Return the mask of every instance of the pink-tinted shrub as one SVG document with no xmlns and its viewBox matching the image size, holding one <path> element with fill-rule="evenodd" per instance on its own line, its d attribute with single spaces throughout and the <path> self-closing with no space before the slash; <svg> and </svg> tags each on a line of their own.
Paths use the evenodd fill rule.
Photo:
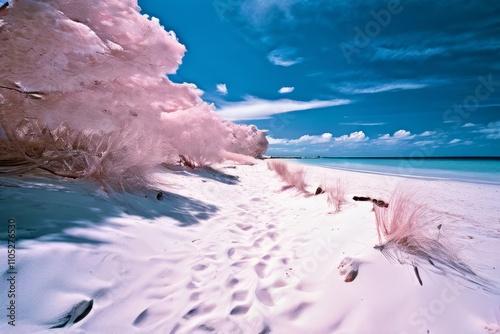
<svg viewBox="0 0 500 334">
<path fill-rule="evenodd" d="M 344 179 L 337 178 L 332 184 L 327 184 L 325 187 L 325 191 L 327 194 L 327 202 L 329 206 L 333 206 L 336 212 L 340 212 L 342 206 L 346 201 L 346 197 L 347 185 Z"/>
<path fill-rule="evenodd" d="M 287 163 L 280 161 L 272 160 L 267 163 L 269 169 L 275 172 L 279 176 L 281 180 L 287 184 L 287 187 L 293 187 L 302 192 L 307 192 L 306 188 L 308 184 L 305 182 L 306 172 L 303 168 L 297 166 L 294 170 L 290 170 Z"/>
<path fill-rule="evenodd" d="M 374 205 L 374 210 L 376 219 L 376 223 L 379 240 L 381 244 L 385 241 L 403 245 L 404 241 L 415 238 L 419 239 L 426 238 L 430 227 L 435 219 L 431 213 L 428 206 L 424 203 L 419 201 L 415 191 L 411 191 L 407 189 L 398 188 L 391 197 L 388 208 L 384 208 Z"/>
<path fill-rule="evenodd" d="M 422 199 L 415 190 L 406 189 L 400 186 L 393 194 L 389 202 L 389 208 L 374 206 L 377 230 L 380 244 L 376 246 L 385 256 L 402 264 L 412 265 L 421 284 L 421 279 L 418 273 L 418 267 L 425 265 L 435 272 L 442 275 L 452 275 L 461 280 L 477 285 L 490 292 L 498 293 L 492 283 L 476 274 L 457 254 L 443 236 L 439 237 L 441 226 L 440 219 Z"/>
<path fill-rule="evenodd" d="M 222 121 L 212 106 L 201 100 L 201 92 L 193 84 L 173 84 L 165 75 L 175 73 L 186 50 L 179 42 L 173 32 L 166 32 L 157 19 L 141 15 L 136 0 L 38 1 L 16 0 L 2 11 L 0 53 L 2 57 L 2 69 L 0 75 L 0 172 L 23 173 L 35 168 L 41 168 L 62 176 L 94 179 L 104 183 L 121 184 L 128 179 L 142 179 L 146 182 L 153 169 L 162 164 L 178 164 L 182 158 L 196 166 L 207 165 L 225 160 L 226 152 L 259 157 L 266 152 L 268 143 L 263 132 L 252 126 L 240 125 Z"/>
</svg>

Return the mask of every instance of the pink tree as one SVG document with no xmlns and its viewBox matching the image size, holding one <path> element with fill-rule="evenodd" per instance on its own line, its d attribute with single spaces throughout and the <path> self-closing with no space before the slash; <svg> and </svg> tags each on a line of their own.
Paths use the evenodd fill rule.
<svg viewBox="0 0 500 334">
<path fill-rule="evenodd" d="M 165 76 L 176 71 L 186 50 L 178 41 L 174 33 L 165 31 L 157 19 L 141 15 L 136 0 L 45 0 L 16 0 L 0 12 L 0 27 L 2 38 L 0 53 L 2 68 L 0 75 L 0 149 L 2 170 L 14 173 L 25 172 L 35 168 L 41 168 L 62 176 L 91 178 L 110 183 L 120 183 L 127 178 L 145 178 L 152 169 L 162 163 L 173 164 L 179 161 L 180 154 L 199 165 L 222 161 L 227 152 L 260 157 L 265 152 L 268 144 L 264 133 L 252 127 L 225 122 L 214 112 L 214 107 L 201 100 L 201 92 L 193 84 L 174 84 Z"/>
</svg>

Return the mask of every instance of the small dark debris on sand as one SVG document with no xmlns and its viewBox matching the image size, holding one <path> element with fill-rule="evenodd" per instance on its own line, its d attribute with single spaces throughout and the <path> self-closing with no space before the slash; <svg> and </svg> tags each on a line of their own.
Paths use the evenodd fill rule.
<svg viewBox="0 0 500 334">
<path fill-rule="evenodd" d="M 159 200 L 162 200 L 163 198 L 163 194 L 160 190 L 160 192 L 158 192 L 156 197 L 158 201 Z"/>
<path fill-rule="evenodd" d="M 370 197 L 358 196 L 354 196 L 353 199 L 355 201 L 371 201 L 373 204 L 383 208 L 388 208 L 389 204 L 382 200 L 374 199 L 373 199 Z"/>
<path fill-rule="evenodd" d="M 358 274 L 358 270 L 353 270 L 349 272 L 346 276 L 344 280 L 346 282 L 350 282 L 354 281 Z"/>
<path fill-rule="evenodd" d="M 315 190 L 315 195 L 319 195 L 325 193 L 325 190 L 320 187 L 317 187 L 316 192 Z"/>
<path fill-rule="evenodd" d="M 339 274 L 344 277 L 344 282 L 348 282 L 347 283 L 351 282 L 355 280 L 359 272 L 359 266 L 361 265 L 361 261 L 358 260 L 350 257 L 345 257 L 341 262 L 337 268 L 339 270 Z"/>
<path fill-rule="evenodd" d="M 421 278 L 419 274 L 418 267 L 416 266 L 414 266 L 414 270 L 417 278 L 420 285 L 423 286 L 423 283 Z"/>
<path fill-rule="evenodd" d="M 372 199 L 372 203 L 380 207 L 384 208 L 388 208 L 389 204 L 384 202 L 383 200 Z"/>
<path fill-rule="evenodd" d="M 353 199 L 355 201 L 371 201 L 371 198 L 370 197 L 354 196 Z"/>
</svg>

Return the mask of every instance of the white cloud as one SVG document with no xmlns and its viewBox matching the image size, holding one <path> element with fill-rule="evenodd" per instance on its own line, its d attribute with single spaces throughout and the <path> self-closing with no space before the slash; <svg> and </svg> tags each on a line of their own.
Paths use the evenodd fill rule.
<svg viewBox="0 0 500 334">
<path fill-rule="evenodd" d="M 331 133 L 325 133 L 319 136 L 304 135 L 299 138 L 300 139 L 290 140 L 287 142 L 290 144 L 303 144 L 305 143 L 312 144 L 327 143 L 331 141 L 332 137 L 333 137 Z"/>
<path fill-rule="evenodd" d="M 389 134 L 385 134 L 379 137 L 378 140 L 389 144 L 396 143 L 402 140 L 408 140 L 412 139 L 416 137 L 416 135 L 412 135 L 410 132 L 403 129 L 396 131 L 392 136 Z"/>
<path fill-rule="evenodd" d="M 327 143 L 331 141 L 333 136 L 331 133 L 325 133 L 321 135 L 304 135 L 297 139 L 292 139 L 292 140 L 284 138 L 280 138 L 266 137 L 271 145 L 288 145 L 311 144 L 316 144 Z"/>
<path fill-rule="evenodd" d="M 500 130 L 499 132 L 487 135 L 486 138 L 489 139 L 500 139 Z"/>
<path fill-rule="evenodd" d="M 283 87 L 281 88 L 280 88 L 278 92 L 282 94 L 291 93 L 296 88 L 292 87 Z"/>
<path fill-rule="evenodd" d="M 380 93 L 389 91 L 400 90 L 412 90 L 424 88 L 428 86 L 428 84 L 420 83 L 392 83 L 379 85 L 363 88 L 343 87 L 338 90 L 345 94 L 367 94 Z"/>
<path fill-rule="evenodd" d="M 369 139 L 364 133 L 363 131 L 356 131 L 358 132 L 354 132 L 348 135 L 345 135 L 335 138 L 336 143 L 337 142 L 341 141 L 344 142 L 348 141 L 351 142 L 357 142 L 367 140 Z"/>
<path fill-rule="evenodd" d="M 346 99 L 323 100 L 323 101 L 316 100 L 308 101 L 298 101 L 286 99 L 274 100 L 265 100 L 253 97 L 246 97 L 246 101 L 226 103 L 220 107 L 217 111 L 224 119 L 233 121 L 242 120 L 248 120 L 267 119 L 274 115 L 279 114 L 296 111 L 315 109 L 338 106 L 351 103 L 351 101 Z"/>
<path fill-rule="evenodd" d="M 268 55 L 268 60 L 275 65 L 279 66 L 288 67 L 299 63 L 303 61 L 302 57 L 295 57 L 296 50 L 292 48 L 286 47 L 282 47 L 271 51 Z"/>
<path fill-rule="evenodd" d="M 417 136 L 426 137 L 431 136 L 436 134 L 438 132 L 434 131 L 426 131 Z"/>
<path fill-rule="evenodd" d="M 411 137 L 411 133 L 409 131 L 403 130 L 399 130 L 395 132 L 393 136 L 395 138 L 407 138 Z"/>
<path fill-rule="evenodd" d="M 387 59 L 404 60 L 425 59 L 445 52 L 445 49 L 443 47 L 439 47 L 420 49 L 416 47 L 409 48 L 403 49 L 393 49 L 378 47 L 374 57 L 378 59 Z"/>
<path fill-rule="evenodd" d="M 321 144 L 325 144 L 333 142 L 359 142 L 364 141 L 370 139 L 361 131 L 357 131 L 359 132 L 354 132 L 348 135 L 344 135 L 337 137 L 333 137 L 332 133 L 324 133 L 321 135 L 304 135 L 297 139 L 273 138 L 268 136 L 267 139 L 271 145 L 302 145 Z"/>
<path fill-rule="evenodd" d="M 270 145 L 288 144 L 288 139 L 275 138 L 268 136 L 266 136 L 267 139 Z"/>
<path fill-rule="evenodd" d="M 449 144 L 455 144 L 461 141 L 460 139 L 454 139 L 450 141 L 449 140 Z"/>
<path fill-rule="evenodd" d="M 473 127 L 476 125 L 473 123 L 467 123 L 462 126 L 463 127 L 465 128 L 466 127 Z"/>
<path fill-rule="evenodd" d="M 276 55 L 274 55 L 270 54 L 268 57 L 269 61 L 275 65 L 279 66 L 288 67 L 289 67 L 296 64 L 301 62 L 302 60 L 302 58 L 298 58 L 293 60 L 287 60 Z"/>
<path fill-rule="evenodd" d="M 242 5 L 241 9 L 243 13 L 252 24 L 256 26 L 261 26 L 266 23 L 269 23 L 270 17 L 269 12 L 274 9 L 281 11 L 284 19 L 288 21 L 293 21 L 294 17 L 291 12 L 291 8 L 297 3 L 301 0 L 248 0 L 246 1 L 242 1 Z"/>
<path fill-rule="evenodd" d="M 227 95 L 228 93 L 228 92 L 226 84 L 218 84 L 216 85 L 217 91 L 223 95 Z"/>
<path fill-rule="evenodd" d="M 492 122 L 487 125 L 488 126 L 475 132 L 486 134 L 486 138 L 489 139 L 500 139 L 500 121 L 495 121 L 497 122 Z"/>
</svg>

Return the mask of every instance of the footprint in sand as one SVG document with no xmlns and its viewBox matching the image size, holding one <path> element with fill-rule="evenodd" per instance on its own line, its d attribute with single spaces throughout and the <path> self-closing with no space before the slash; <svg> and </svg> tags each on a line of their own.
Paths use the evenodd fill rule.
<svg viewBox="0 0 500 334">
<path fill-rule="evenodd" d="M 231 288 L 235 286 L 239 283 L 239 280 L 236 278 L 232 278 L 227 282 L 226 286 L 230 288 Z"/>
<path fill-rule="evenodd" d="M 145 309 L 139 314 L 133 322 L 133 325 L 136 327 L 142 327 L 142 326 L 147 320 L 149 316 L 149 312 L 148 309 Z"/>
<path fill-rule="evenodd" d="M 288 318 L 292 320 L 294 320 L 298 318 L 302 314 L 304 310 L 310 306 L 311 304 L 303 302 L 304 303 L 301 303 L 296 307 L 292 309 L 292 310 L 288 312 Z"/>
<path fill-rule="evenodd" d="M 270 306 L 275 306 L 274 301 L 271 296 L 268 290 L 266 289 L 257 289 L 256 291 L 256 295 L 257 299 L 265 305 Z"/>
<path fill-rule="evenodd" d="M 194 266 L 193 265 L 192 270 L 197 271 L 201 271 L 205 270 L 208 266 L 203 264 L 199 264 Z"/>
<path fill-rule="evenodd" d="M 248 204 L 243 204 L 245 203 L 241 204 L 239 204 L 235 206 L 241 209 L 243 209 L 243 213 L 244 211 L 246 214 L 246 212 L 251 210 L 251 209 Z"/>
<path fill-rule="evenodd" d="M 186 287 L 187 289 L 192 290 L 196 289 L 199 287 L 193 283 L 195 282 L 189 282 Z"/>
<path fill-rule="evenodd" d="M 235 301 L 242 301 L 246 299 L 248 295 L 248 291 L 237 291 L 233 293 L 232 298 Z"/>
<path fill-rule="evenodd" d="M 251 225 L 240 224 L 236 224 L 237 227 L 244 231 L 248 231 L 248 230 L 252 229 L 253 226 Z"/>
<path fill-rule="evenodd" d="M 233 263 L 232 262 L 231 266 L 234 267 L 240 268 L 244 266 L 246 263 L 246 261 L 237 261 Z"/>
<path fill-rule="evenodd" d="M 264 235 L 262 236 L 257 239 L 256 238 L 256 242 L 262 243 L 261 242 L 265 241 L 265 236 Z"/>
<path fill-rule="evenodd" d="M 277 288 L 284 287 L 288 285 L 288 283 L 280 279 L 276 281 L 273 285 L 273 287 Z"/>
<path fill-rule="evenodd" d="M 242 306 L 237 306 L 232 309 L 230 313 L 230 315 L 242 315 L 247 313 L 249 309 L 249 306 L 248 306 L 240 305 Z"/>
<path fill-rule="evenodd" d="M 276 240 L 278 236 L 279 235 L 275 232 L 269 232 L 268 234 L 267 232 L 267 236 L 273 241 L 277 241 Z"/>
<path fill-rule="evenodd" d="M 183 317 L 184 319 L 188 319 L 198 314 L 199 310 L 198 308 L 194 308 L 192 309 L 186 313 Z"/>
<path fill-rule="evenodd" d="M 199 292 L 195 292 L 191 294 L 189 298 L 191 301 L 195 301 L 199 300 L 201 293 Z"/>
<path fill-rule="evenodd" d="M 89 314 L 93 307 L 93 302 L 94 304 L 93 298 L 89 300 L 85 300 L 81 301 L 77 304 L 67 313 L 62 317 L 54 324 L 50 327 L 51 329 L 68 327 L 76 323 L 77 323 L 83 319 Z"/>
<path fill-rule="evenodd" d="M 205 315 L 210 313 L 214 310 L 216 309 L 216 305 L 212 304 L 208 305 L 202 304 L 200 304 L 187 312 L 183 317 L 185 319 L 189 319 L 195 316 L 200 315 Z"/>
<path fill-rule="evenodd" d="M 265 277 L 265 273 L 264 272 L 266 268 L 266 264 L 261 262 L 260 262 L 254 267 L 256 274 L 257 272 L 258 277 L 262 279 Z"/>
</svg>

